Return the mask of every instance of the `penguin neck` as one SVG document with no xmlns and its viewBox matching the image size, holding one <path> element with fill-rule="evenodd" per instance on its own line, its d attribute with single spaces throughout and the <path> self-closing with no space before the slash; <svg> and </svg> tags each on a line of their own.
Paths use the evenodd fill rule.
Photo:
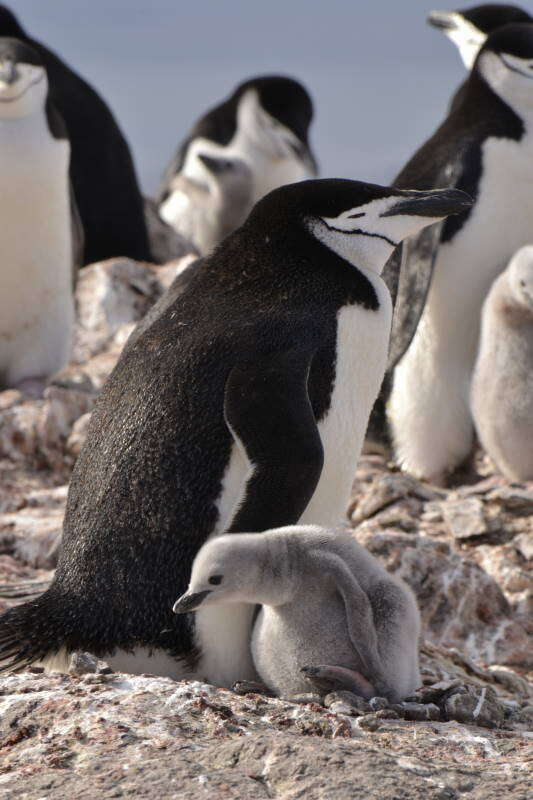
<svg viewBox="0 0 533 800">
<path fill-rule="evenodd" d="M 485 120 L 488 128 L 487 134 L 518 140 L 522 138 L 527 128 L 531 129 L 533 122 L 533 102 L 529 105 L 521 104 L 520 106 L 510 97 L 504 97 L 493 87 L 487 78 L 479 73 L 478 68 L 474 68 L 467 82 L 462 101 L 452 116 L 458 116 L 467 120 L 472 127 L 480 128 L 480 120 Z M 532 83 L 532 98 L 533 96 L 533 81 Z"/>
</svg>

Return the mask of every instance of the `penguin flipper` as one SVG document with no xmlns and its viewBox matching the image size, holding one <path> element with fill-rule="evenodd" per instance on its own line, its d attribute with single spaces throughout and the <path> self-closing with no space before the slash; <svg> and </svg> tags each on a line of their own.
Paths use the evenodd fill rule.
<svg viewBox="0 0 533 800">
<path fill-rule="evenodd" d="M 233 532 L 256 532 L 297 523 L 311 498 L 319 481 L 323 465 L 323 448 L 307 389 L 307 380 L 312 353 L 304 354 L 300 348 L 237 364 L 232 370 L 226 383 L 224 409 L 226 422 L 234 438 L 243 448 L 253 468 L 247 483 L 243 500 L 235 514 L 227 531 Z"/>
<path fill-rule="evenodd" d="M 382 277 L 393 294 L 394 307 L 388 364 L 388 371 L 393 369 L 407 350 L 413 338 L 422 315 L 431 282 L 435 262 L 442 233 L 444 220 L 422 230 L 418 235 L 405 240 L 401 246 L 396 249 L 385 266 Z"/>
<path fill-rule="evenodd" d="M 346 564 L 338 555 L 317 550 L 317 557 L 320 568 L 332 580 L 344 602 L 348 632 L 353 646 L 361 661 L 363 668 L 364 678 L 369 681 L 377 692 L 386 696 L 387 688 L 382 662 L 378 650 L 377 632 L 375 627 L 372 608 L 368 595 L 364 592 L 359 583 Z M 311 551 L 310 557 L 314 556 Z"/>
<path fill-rule="evenodd" d="M 72 277 L 73 289 L 76 285 L 78 269 L 84 265 L 85 234 L 81 218 L 72 183 L 71 181 L 69 185 L 70 195 L 71 221 L 72 255 Z"/>
</svg>

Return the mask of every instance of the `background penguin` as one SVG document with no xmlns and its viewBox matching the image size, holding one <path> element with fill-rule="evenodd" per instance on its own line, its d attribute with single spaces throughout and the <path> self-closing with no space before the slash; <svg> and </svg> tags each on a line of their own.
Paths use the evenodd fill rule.
<svg viewBox="0 0 533 800">
<path fill-rule="evenodd" d="M 466 69 L 471 70 L 480 49 L 485 42 L 488 35 L 503 25 L 514 23 L 525 23 L 533 21 L 532 16 L 519 7 L 508 4 L 482 4 L 471 8 L 454 11 L 432 11 L 428 17 L 429 24 L 443 32 L 457 47 Z"/>
<path fill-rule="evenodd" d="M 313 115 L 312 102 L 305 88 L 295 80 L 280 76 L 264 76 L 251 79 L 238 86 L 230 97 L 209 111 L 200 118 L 178 150 L 165 174 L 158 198 L 161 207 L 172 191 L 172 179 L 179 173 L 190 179 L 205 180 L 205 170 L 198 158 L 199 154 L 229 158 L 240 158 L 250 166 L 253 176 L 252 203 L 279 186 L 317 175 L 317 166 L 308 141 L 308 131 Z"/>
<path fill-rule="evenodd" d="M 129 148 L 109 108 L 92 87 L 74 72 L 56 55 L 45 46 L 27 35 L 9 9 L 0 5 L 0 35 L 17 38 L 31 46 L 40 56 L 48 74 L 51 100 L 64 118 L 71 145 L 71 179 L 85 234 L 84 264 L 116 256 L 124 256 L 143 261 L 151 260 L 142 199 L 139 189 Z"/>
<path fill-rule="evenodd" d="M 420 630 L 420 617 L 415 597 L 404 583 L 388 573 L 384 567 L 349 535 L 313 526 L 295 526 L 259 533 L 220 536 L 204 545 L 195 558 L 188 590 L 174 605 L 174 613 L 185 613 L 196 609 L 222 605 L 230 615 L 232 603 L 261 604 L 261 609 L 254 623 L 251 644 L 254 665 L 261 681 L 275 694 L 287 697 L 309 689 L 308 681 L 316 667 L 326 668 L 331 679 L 337 672 L 341 686 L 369 699 L 377 695 L 396 702 L 414 691 L 421 683 L 418 662 L 418 645 Z"/>
<path fill-rule="evenodd" d="M 472 381 L 471 404 L 476 429 L 482 445 L 500 470 L 509 480 L 522 481 L 533 480 L 533 246 L 529 245 L 519 250 L 512 259 L 508 267 L 494 282 L 483 306 L 480 347 Z"/>
<path fill-rule="evenodd" d="M 470 453 L 473 430 L 468 398 L 471 375 L 477 351 L 481 305 L 492 282 L 517 249 L 530 241 L 533 225 L 533 25 L 507 25 L 489 36 L 478 57 L 461 103 L 451 111 L 443 124 L 412 158 L 396 180 L 396 186 L 455 186 L 475 197 L 474 207 L 406 243 L 401 271 L 398 254 L 385 267 L 383 276 L 393 295 L 400 275 L 394 318 L 389 365 L 393 366 L 407 350 L 394 372 L 394 383 L 388 408 L 398 460 L 404 468 L 427 480 L 442 481 L 444 473 L 459 464 Z"/>
<path fill-rule="evenodd" d="M 204 176 L 202 180 L 189 178 L 182 173 L 178 173 L 170 182 L 169 195 L 160 208 L 160 216 L 186 239 L 192 242 L 194 246 L 200 253 L 205 254 L 243 223 L 252 207 L 252 172 L 246 163 L 240 159 L 215 157 L 199 154 L 196 159 L 204 168 Z"/>
<path fill-rule="evenodd" d="M 70 651 L 82 649 L 104 656 L 116 669 L 169 675 L 200 674 L 222 686 L 254 675 L 249 648 L 251 608 L 234 604 L 230 616 L 225 609 L 202 608 L 193 618 L 171 614 L 176 597 L 186 589 L 195 554 L 210 536 L 225 532 L 257 531 L 303 521 L 334 525 L 345 512 L 368 417 L 385 369 L 391 313 L 390 296 L 378 273 L 400 238 L 471 204 L 466 194 L 455 191 L 410 192 L 346 180 L 300 182 L 275 190 L 256 205 L 245 224 L 196 265 L 185 291 L 169 289 L 126 347 L 98 399 L 85 446 L 76 463 L 71 480 L 60 557 L 53 584 L 40 598 L 11 609 L 0 620 L 0 658 L 9 669 L 57 655 L 62 666 Z"/>
<path fill-rule="evenodd" d="M 65 125 L 49 99 L 46 70 L 38 53 L 24 43 L 12 38 L 0 38 L 0 181 L 2 189 L 0 203 L 2 224 L 0 228 L 0 389 L 17 385 L 21 388 L 35 388 L 36 379 L 46 377 L 63 367 L 69 356 L 74 315 L 73 294 L 73 261 L 82 241 L 69 183 L 69 161 L 70 149 Z"/>
</svg>

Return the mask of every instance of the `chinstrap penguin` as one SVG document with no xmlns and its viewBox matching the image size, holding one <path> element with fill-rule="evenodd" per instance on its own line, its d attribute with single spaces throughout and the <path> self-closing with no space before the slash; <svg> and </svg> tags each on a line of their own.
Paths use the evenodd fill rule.
<svg viewBox="0 0 533 800">
<path fill-rule="evenodd" d="M 482 317 L 479 351 L 472 381 L 471 406 L 475 425 L 481 444 L 504 475 L 512 481 L 533 481 L 533 246 L 529 245 L 519 250 L 511 260 L 507 268 L 494 282 L 484 303 Z"/>
<path fill-rule="evenodd" d="M 489 3 L 455 11 L 432 11 L 428 17 L 429 24 L 443 32 L 458 48 L 462 61 L 467 69 L 471 70 L 480 49 L 485 42 L 488 35 L 504 25 L 514 23 L 527 23 L 533 21 L 531 15 L 521 8 L 510 4 L 495 4 Z"/>
<path fill-rule="evenodd" d="M 261 608 L 253 625 L 251 648 L 254 665 L 261 681 L 275 694 L 286 697 L 308 690 L 310 674 L 318 667 L 327 669 L 331 678 L 337 673 L 341 687 L 367 698 L 378 695 L 395 702 L 413 692 L 420 684 L 418 661 L 420 617 L 416 601 L 410 589 L 401 581 L 388 573 L 386 569 L 348 534 L 313 526 L 294 526 L 259 533 L 222 535 L 206 543 L 195 557 L 188 591 L 176 601 L 173 610 L 177 614 L 215 606 L 226 607 L 226 613 L 231 615 L 231 605 L 237 603 L 260 604 Z"/>
<path fill-rule="evenodd" d="M 71 481 L 58 566 L 50 589 L 37 599 L 9 610 L 0 620 L 0 656 L 6 668 L 19 668 L 36 661 L 63 663 L 70 652 L 81 649 L 103 656 L 117 669 L 181 677 L 196 674 L 225 687 L 255 674 L 248 649 L 252 612 L 247 605 L 233 605 L 231 616 L 219 608 L 200 609 L 195 615 L 173 616 L 172 604 L 186 589 L 195 555 L 209 537 L 226 532 L 260 531 L 302 521 L 334 526 L 345 513 L 366 424 L 385 369 L 391 316 L 390 294 L 378 273 L 401 238 L 471 204 L 460 190 L 416 192 L 334 179 L 296 183 L 276 189 L 257 204 L 244 224 L 195 266 L 186 288 L 171 286 L 129 341 L 99 397 L 84 447 L 76 462 Z"/>
<path fill-rule="evenodd" d="M 198 158 L 200 154 L 223 158 L 239 158 L 246 162 L 252 171 L 252 203 L 279 186 L 314 176 L 317 172 L 317 166 L 308 141 L 309 128 L 313 115 L 312 101 L 307 91 L 298 81 L 282 76 L 263 76 L 248 80 L 237 87 L 230 97 L 203 115 L 193 127 L 166 171 L 158 198 L 159 204 L 163 205 L 172 192 L 172 180 L 177 173 L 191 180 L 205 181 L 205 167 Z"/>
<path fill-rule="evenodd" d="M 71 145 L 71 179 L 85 234 L 84 264 L 116 256 L 126 256 L 139 260 L 150 261 L 151 257 L 144 216 L 143 204 L 129 147 L 108 106 L 91 86 L 71 69 L 54 53 L 41 43 L 28 36 L 12 12 L 5 5 L 0 5 L 0 35 L 19 39 L 27 44 L 40 55 L 47 72 L 51 100 L 65 121 Z"/>
<path fill-rule="evenodd" d="M 0 230 L 0 389 L 15 386 L 35 390 L 34 384 L 62 368 L 69 358 L 74 317 L 73 289 L 75 276 L 74 260 L 82 239 L 69 181 L 69 165 L 70 147 L 64 122 L 50 101 L 46 69 L 39 54 L 28 45 L 13 38 L 0 38 L 0 177 L 2 189 L 0 203 L 2 224 Z"/>
<path fill-rule="evenodd" d="M 473 430 L 469 404 L 470 379 L 477 351 L 481 305 L 492 282 L 517 249 L 530 241 L 533 217 L 533 24 L 504 26 L 489 36 L 479 55 L 467 83 L 462 102 L 451 113 L 430 140 L 416 153 L 395 181 L 395 186 L 417 186 L 420 190 L 432 185 L 462 188 L 476 199 L 471 209 L 405 242 L 401 271 L 397 252 L 384 269 L 383 277 L 396 300 L 389 365 L 390 370 L 396 365 L 388 408 L 397 457 L 402 467 L 427 480 L 442 482 L 446 472 L 458 466 L 471 452 Z"/>
<path fill-rule="evenodd" d="M 252 172 L 246 163 L 239 158 L 215 157 L 199 153 L 197 157 L 197 162 L 203 166 L 203 178 L 190 178 L 180 172 L 171 179 L 168 198 L 160 205 L 160 217 L 186 239 L 192 242 L 195 248 L 202 254 L 207 254 L 228 235 L 243 223 L 252 207 Z"/>
</svg>

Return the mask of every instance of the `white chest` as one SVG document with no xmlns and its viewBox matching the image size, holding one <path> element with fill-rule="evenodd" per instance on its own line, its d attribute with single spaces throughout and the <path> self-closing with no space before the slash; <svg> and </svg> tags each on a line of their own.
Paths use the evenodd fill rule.
<svg viewBox="0 0 533 800">
<path fill-rule="evenodd" d="M 341 521 L 348 505 L 351 489 L 367 426 L 370 412 L 382 382 L 386 366 L 392 310 L 390 296 L 384 283 L 378 276 L 374 276 L 373 281 L 380 305 L 377 311 L 367 310 L 358 305 L 346 306 L 339 311 L 338 317 L 335 378 L 329 410 L 318 426 L 324 450 L 324 465 L 317 488 L 300 521 L 301 524 L 335 525 Z"/>
</svg>

